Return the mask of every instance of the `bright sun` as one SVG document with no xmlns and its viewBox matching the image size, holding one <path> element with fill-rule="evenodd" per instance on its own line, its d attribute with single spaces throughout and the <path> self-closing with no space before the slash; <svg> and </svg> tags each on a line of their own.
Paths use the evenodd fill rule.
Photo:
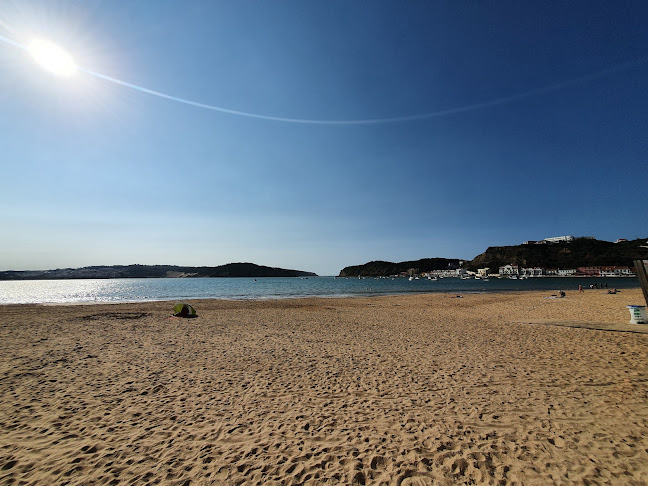
<svg viewBox="0 0 648 486">
<path fill-rule="evenodd" d="M 77 70 L 77 66 L 71 56 L 63 49 L 51 42 L 44 40 L 34 40 L 28 46 L 28 50 L 37 63 L 46 70 L 58 76 L 65 77 L 69 77 L 75 74 Z"/>
</svg>

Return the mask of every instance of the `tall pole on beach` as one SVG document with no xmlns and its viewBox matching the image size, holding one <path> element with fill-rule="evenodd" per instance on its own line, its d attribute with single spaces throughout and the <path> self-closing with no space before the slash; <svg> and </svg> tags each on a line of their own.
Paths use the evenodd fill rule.
<svg viewBox="0 0 648 486">
<path fill-rule="evenodd" d="M 634 265 L 637 270 L 637 274 L 639 278 L 646 303 L 648 306 L 648 273 L 646 268 L 648 264 L 648 260 L 634 260 Z"/>
</svg>

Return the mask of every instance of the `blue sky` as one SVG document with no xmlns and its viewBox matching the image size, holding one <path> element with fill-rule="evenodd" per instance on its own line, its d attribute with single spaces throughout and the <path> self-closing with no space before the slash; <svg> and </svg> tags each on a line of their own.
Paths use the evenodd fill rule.
<svg viewBox="0 0 648 486">
<path fill-rule="evenodd" d="M 379 123 L 336 124 L 296 123 L 222 113 L 155 96 L 81 72 L 70 78 L 55 77 L 38 66 L 24 49 L 0 41 L 0 166 L 3 176 L 0 209 L 3 222 L 0 269 L 40 269 L 118 264 L 215 265 L 243 261 L 336 275 L 342 267 L 378 259 L 399 261 L 429 257 L 472 258 L 489 247 L 560 235 L 589 235 L 608 240 L 648 236 L 646 174 L 648 147 L 648 3 L 644 1 L 531 2 L 325 1 L 6 1 L 0 2 L 0 36 L 20 44 L 43 37 L 65 48 L 84 69 L 175 97 L 251 114 L 316 121 L 383 120 Z"/>
</svg>

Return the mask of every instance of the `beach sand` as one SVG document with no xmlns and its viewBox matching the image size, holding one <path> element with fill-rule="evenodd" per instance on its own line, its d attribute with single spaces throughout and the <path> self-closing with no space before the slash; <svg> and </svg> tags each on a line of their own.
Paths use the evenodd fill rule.
<svg viewBox="0 0 648 486">
<path fill-rule="evenodd" d="M 0 307 L 0 484 L 378 484 L 401 485 L 506 484 L 533 485 L 562 484 L 648 484 L 648 338 L 641 325 L 630 325 L 627 304 L 644 304 L 640 289 L 608 295 L 603 290 L 572 291 L 563 299 L 548 299 L 550 292 L 468 294 L 456 299 L 444 294 L 337 299 L 305 299 L 243 302 L 210 300 L 192 302 L 200 316 L 196 319 L 169 318 L 173 303 L 53 306 L 13 305 Z M 609 330 L 586 329 L 585 324 Z"/>
</svg>

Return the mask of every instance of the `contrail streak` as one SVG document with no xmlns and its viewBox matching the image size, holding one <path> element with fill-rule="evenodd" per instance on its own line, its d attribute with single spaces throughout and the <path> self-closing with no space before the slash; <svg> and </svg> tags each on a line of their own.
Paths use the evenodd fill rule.
<svg viewBox="0 0 648 486">
<path fill-rule="evenodd" d="M 4 42 L 13 46 L 18 47 L 22 49 L 27 50 L 27 47 L 13 40 L 0 35 L 0 41 Z"/>
<path fill-rule="evenodd" d="M 283 117 L 240 111 L 174 96 L 147 88 L 78 66 L 79 70 L 93 77 L 126 87 L 154 96 L 192 106 L 227 114 L 257 119 L 300 124 L 327 125 L 362 125 L 383 124 L 414 121 L 436 118 L 483 109 L 517 101 L 539 95 L 557 91 L 589 81 L 608 76 L 617 72 L 640 65 L 648 61 L 648 56 L 618 64 L 597 72 L 545 86 L 528 90 L 523 92 L 482 102 L 425 113 L 403 116 L 380 118 L 348 120 L 326 120 Z M 27 51 L 27 46 L 0 35 L 0 41 Z"/>
</svg>

